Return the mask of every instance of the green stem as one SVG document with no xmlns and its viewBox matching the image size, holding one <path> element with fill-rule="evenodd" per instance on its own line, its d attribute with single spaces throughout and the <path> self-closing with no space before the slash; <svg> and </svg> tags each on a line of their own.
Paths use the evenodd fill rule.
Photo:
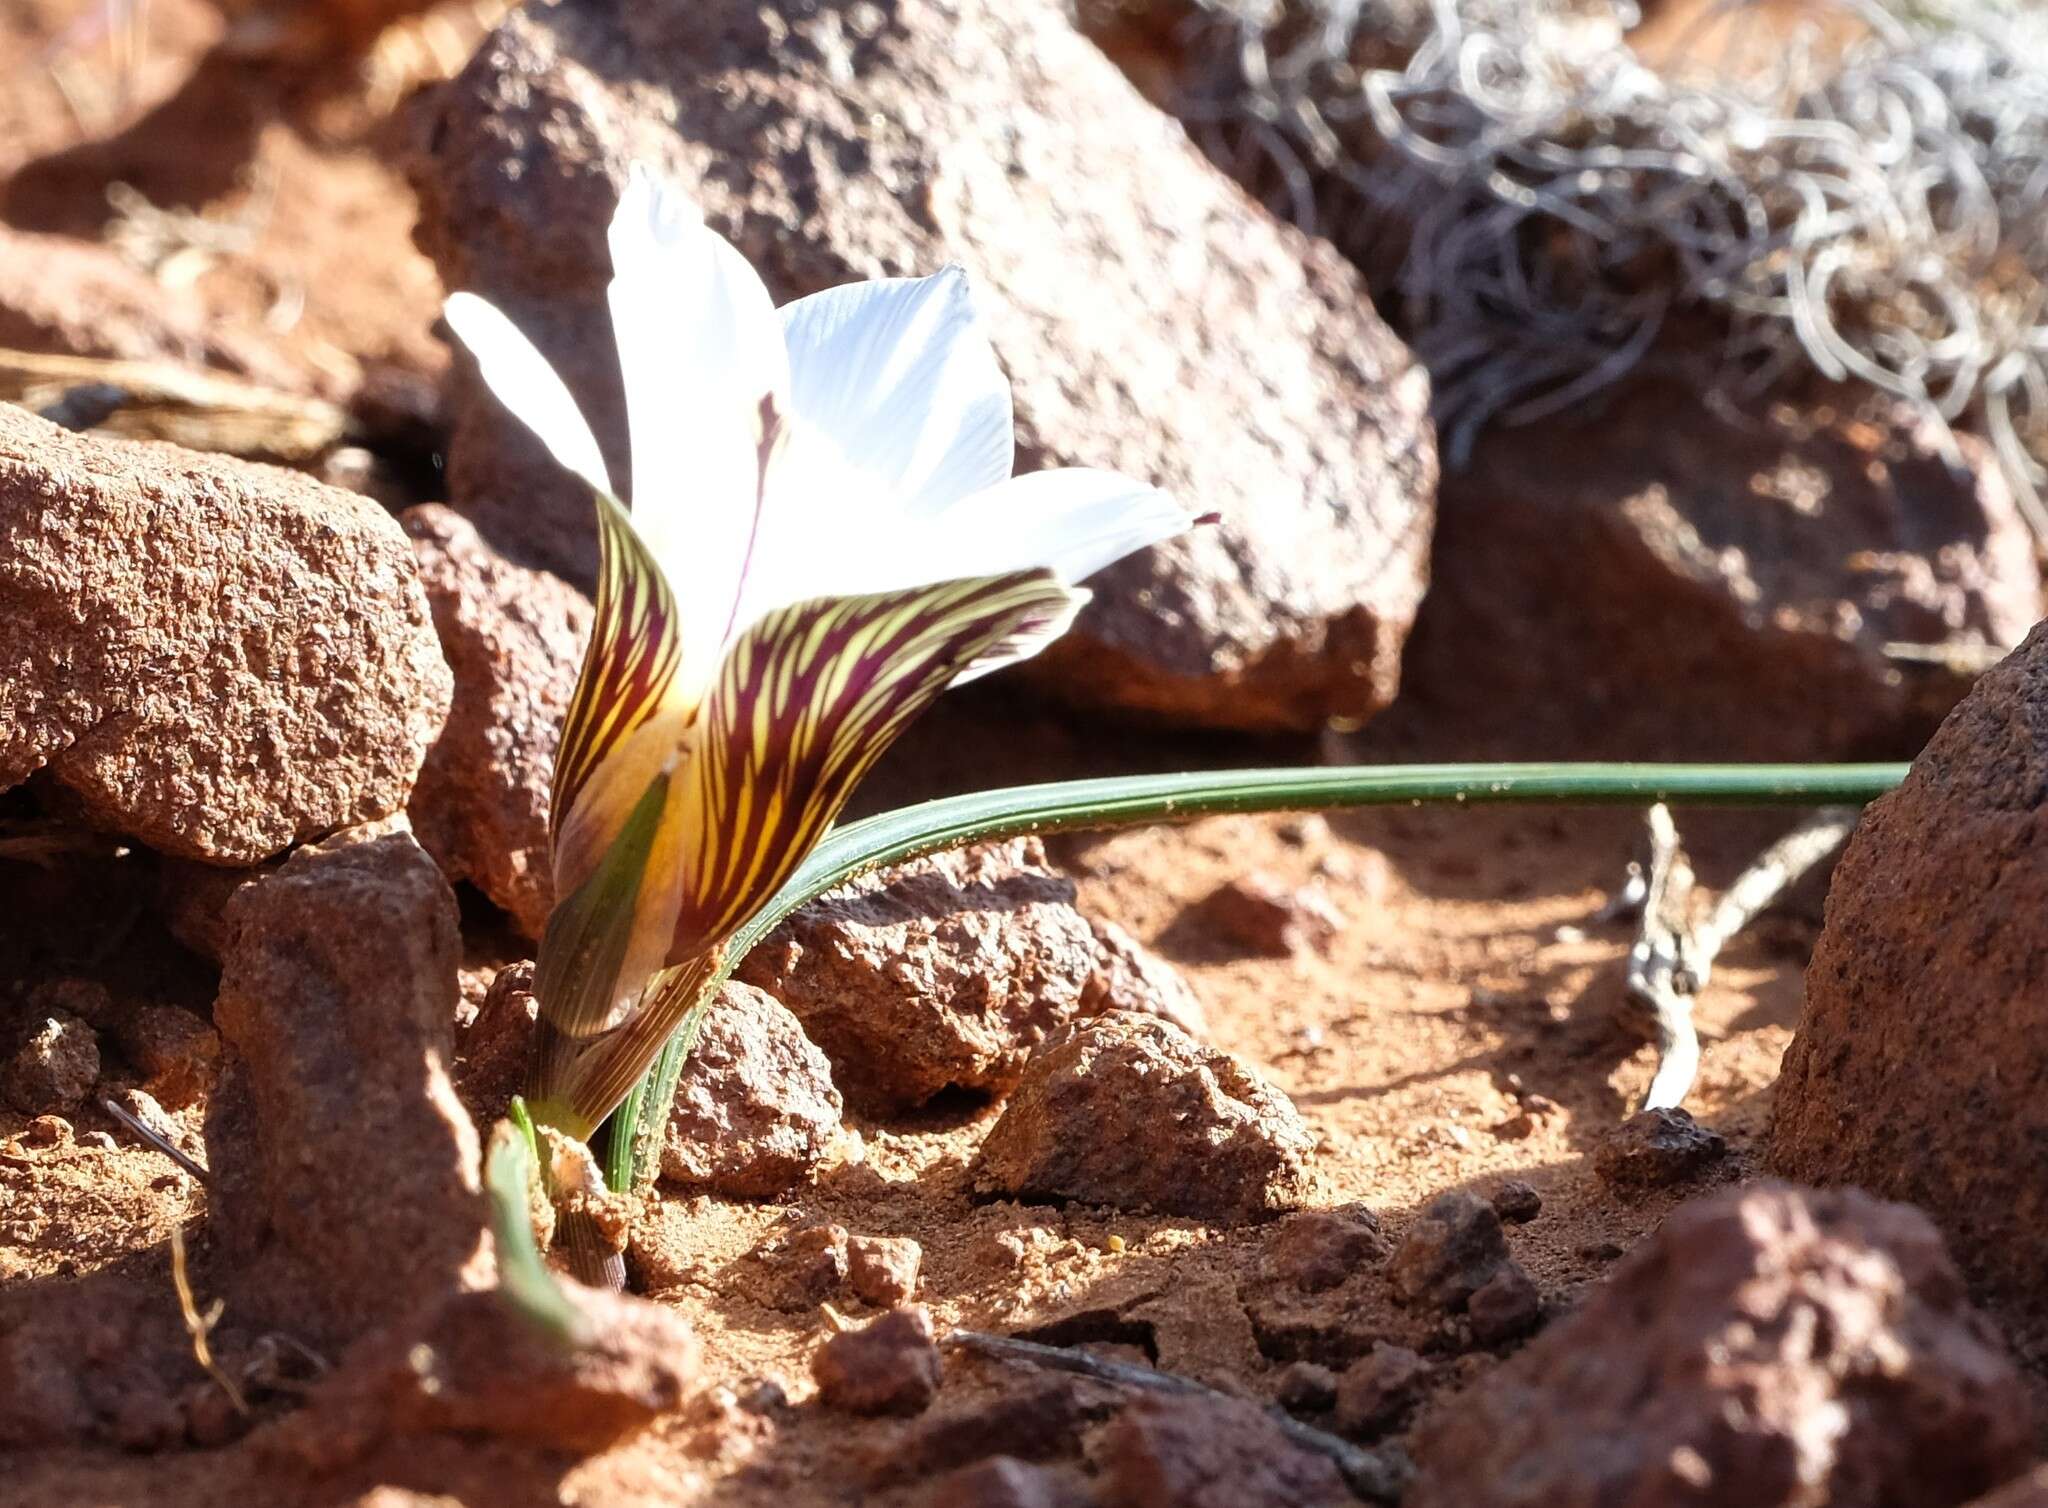
<svg viewBox="0 0 2048 1508">
<path fill-rule="evenodd" d="M 1331 810 L 1379 805 L 1486 804 L 1810 806 L 1862 804 L 1897 786 L 1909 768 L 1904 764 L 1765 765 L 1532 763 L 1268 769 L 1106 778 L 1042 784 L 946 798 L 869 817 L 829 833 L 777 895 L 730 938 L 727 957 L 734 966 L 792 911 L 870 870 L 962 844 L 1063 831 L 1179 822 L 1217 814 Z M 701 1006 L 671 1038 L 654 1067 L 612 1117 L 606 1172 L 614 1188 L 631 1187 L 641 1140 L 640 1123 L 647 1105 L 665 1106 L 696 1031 Z"/>
</svg>

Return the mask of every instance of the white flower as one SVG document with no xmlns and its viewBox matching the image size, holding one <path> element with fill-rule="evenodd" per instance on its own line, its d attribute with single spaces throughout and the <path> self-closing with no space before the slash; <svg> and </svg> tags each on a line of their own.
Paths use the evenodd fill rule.
<svg viewBox="0 0 2048 1508">
<path fill-rule="evenodd" d="M 1064 630 L 1087 597 L 1076 583 L 1119 557 L 1186 529 L 1193 520 L 1161 491 L 1109 472 L 1073 468 L 1015 478 L 1011 400 L 961 270 L 836 287 L 776 310 L 757 274 L 687 200 L 635 169 L 610 228 L 612 315 L 627 399 L 633 510 L 627 521 L 588 425 L 561 380 L 509 319 L 474 294 L 451 296 L 446 316 L 497 397 L 596 492 L 603 557 L 596 627 L 558 753 L 554 786 L 554 866 L 558 901 L 540 957 L 541 1006 L 563 1040 L 545 1092 L 576 1101 L 571 1121 L 598 1120 L 630 1082 L 613 1028 L 656 970 L 703 973 L 721 941 L 789 876 L 887 743 L 947 685 L 1032 655 Z"/>
</svg>

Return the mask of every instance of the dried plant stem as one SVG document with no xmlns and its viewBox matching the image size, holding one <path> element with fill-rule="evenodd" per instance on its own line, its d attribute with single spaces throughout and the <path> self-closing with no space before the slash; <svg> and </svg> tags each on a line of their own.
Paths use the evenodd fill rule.
<svg viewBox="0 0 2048 1508">
<path fill-rule="evenodd" d="M 1651 848 L 1640 932 L 1629 957 L 1626 989 L 1630 1002 L 1644 1013 L 1660 1061 L 1641 1108 L 1677 1108 L 1692 1088 L 1699 1066 L 1700 1046 L 1691 1013 L 1724 944 L 1845 840 L 1859 817 L 1856 808 L 1825 807 L 1771 844 L 1723 893 L 1702 918 L 1694 904 L 1694 874 L 1668 809 L 1661 802 L 1649 810 Z"/>
<path fill-rule="evenodd" d="M 182 1230 L 175 1222 L 170 1231 L 172 1278 L 184 1324 L 189 1336 L 195 1358 L 213 1381 L 220 1387 L 237 1413 L 245 1415 L 250 1411 L 240 1388 L 219 1365 L 210 1352 L 209 1334 L 220 1313 L 218 1302 L 210 1314 L 201 1314 L 189 1280 Z"/>
</svg>

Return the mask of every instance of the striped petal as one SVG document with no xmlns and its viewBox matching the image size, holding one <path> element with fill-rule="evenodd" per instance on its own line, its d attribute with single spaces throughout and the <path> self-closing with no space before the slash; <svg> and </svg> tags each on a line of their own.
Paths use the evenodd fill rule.
<svg viewBox="0 0 2048 1508">
<path fill-rule="evenodd" d="M 556 895 L 565 898 L 582 886 L 613 844 L 649 785 L 674 763 L 696 703 L 679 677 L 680 649 L 677 606 L 662 572 L 619 504 L 606 492 L 597 495 L 600 566 L 592 634 L 559 738 L 551 788 L 550 834 Z"/>
<path fill-rule="evenodd" d="M 612 221 L 609 236 L 614 276 L 608 292 L 626 395 L 633 460 L 634 526 L 667 573 L 680 611 L 684 683 L 700 687 L 714 674 L 720 647 L 733 625 L 739 588 L 748 571 L 762 499 L 764 473 L 788 399 L 789 371 L 781 325 L 761 279 L 735 248 L 705 225 L 694 203 L 636 167 Z"/>
<path fill-rule="evenodd" d="M 1070 593 L 1047 572 L 1027 571 L 857 597 L 815 599 L 769 613 L 734 642 L 691 735 L 688 873 L 671 958 L 686 958 L 729 932 L 780 887 L 838 813 L 855 784 L 907 724 L 941 694 L 960 671 L 1010 636 L 1070 613 Z"/>
<path fill-rule="evenodd" d="M 1005 640 L 1071 614 L 1071 593 L 1045 572 L 1024 572 L 884 594 L 803 602 L 770 614 L 736 640 L 691 732 L 686 760 L 676 773 L 662 823 L 677 838 L 680 881 L 668 956 L 672 968 L 613 1029 L 594 1006 L 579 1021 L 592 1039 L 555 1060 L 545 1086 L 551 1117 L 564 1125 L 597 1124 L 624 1096 L 696 998 L 674 980 L 713 965 L 724 939 L 786 881 L 840 811 L 855 784 L 906 725 L 938 696 L 959 671 Z M 596 937 L 586 951 L 601 970 L 628 950 L 613 933 Z M 542 994 L 551 1020 L 558 1003 Z"/>
<path fill-rule="evenodd" d="M 951 265 L 931 277 L 876 280 L 837 287 L 796 301 L 781 310 L 791 372 L 791 403 L 796 420 L 824 431 L 848 465 L 876 480 L 909 520 L 933 516 L 960 499 L 1009 477 L 1015 459 L 1011 395 L 974 305 L 970 282 L 961 267 Z M 820 497 L 815 506 L 830 507 L 833 499 Z"/>
<path fill-rule="evenodd" d="M 536 435 L 558 463 L 603 494 L 612 491 L 598 444 L 571 394 L 547 360 L 500 310 L 476 295 L 458 291 L 447 299 L 443 312 L 448 325 L 476 359 L 482 377 L 498 400 Z"/>
</svg>

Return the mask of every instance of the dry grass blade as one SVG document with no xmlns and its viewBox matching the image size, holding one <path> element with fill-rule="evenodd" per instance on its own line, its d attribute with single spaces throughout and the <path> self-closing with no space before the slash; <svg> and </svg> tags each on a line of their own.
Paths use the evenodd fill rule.
<svg viewBox="0 0 2048 1508">
<path fill-rule="evenodd" d="M 218 1300 L 209 1312 L 202 1314 L 195 1299 L 188 1275 L 185 1249 L 181 1227 L 173 1223 L 170 1233 L 172 1277 L 185 1327 L 196 1359 L 209 1376 L 222 1390 L 238 1414 L 245 1415 L 250 1411 L 241 1389 L 216 1362 L 210 1350 L 209 1335 L 220 1316 L 221 1306 Z"/>
</svg>

